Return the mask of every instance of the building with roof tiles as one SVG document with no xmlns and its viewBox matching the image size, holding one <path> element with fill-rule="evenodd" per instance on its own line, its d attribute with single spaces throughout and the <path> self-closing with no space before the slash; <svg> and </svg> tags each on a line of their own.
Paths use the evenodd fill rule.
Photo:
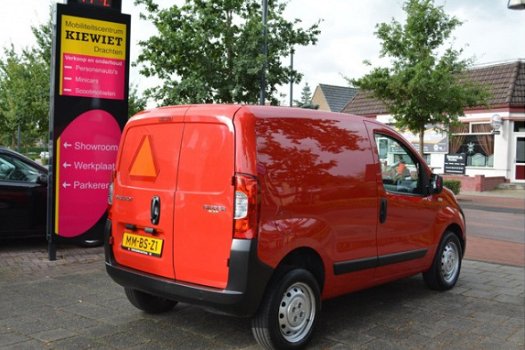
<svg viewBox="0 0 525 350">
<path fill-rule="evenodd" d="M 312 97 L 312 105 L 319 105 L 319 110 L 335 112 L 341 112 L 343 109 L 354 96 L 357 92 L 356 88 L 347 87 L 324 84 L 319 84 L 316 88 Z"/>
<path fill-rule="evenodd" d="M 425 147 L 425 158 L 436 173 L 445 173 L 445 155 L 460 154 L 465 154 L 466 158 L 465 176 L 457 176 L 462 182 L 462 189 L 467 190 L 488 190 L 503 182 L 525 183 L 525 60 L 520 59 L 510 62 L 482 65 L 468 70 L 462 78 L 485 86 L 489 94 L 488 106 L 479 106 L 463 110 L 465 115 L 459 118 L 461 125 L 443 136 L 447 138 L 448 147 L 446 149 L 437 147 Z M 376 119 L 387 124 L 393 124 L 393 118 L 388 113 L 386 106 L 380 101 L 371 97 L 370 93 L 359 91 L 343 109 L 343 113 L 360 115 Z"/>
</svg>

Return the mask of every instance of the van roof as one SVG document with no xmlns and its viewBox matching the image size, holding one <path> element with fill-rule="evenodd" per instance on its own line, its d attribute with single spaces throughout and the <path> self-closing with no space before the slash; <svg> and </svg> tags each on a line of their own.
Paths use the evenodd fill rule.
<svg viewBox="0 0 525 350">
<path fill-rule="evenodd" d="M 154 118 L 171 117 L 174 115 L 186 115 L 190 109 L 194 112 L 198 109 L 214 114 L 218 114 L 222 117 L 233 119 L 236 113 L 241 109 L 253 114 L 260 118 L 282 117 L 287 118 L 304 118 L 321 119 L 325 118 L 332 119 L 344 119 L 351 118 L 356 121 L 361 120 L 367 120 L 376 121 L 373 119 L 350 114 L 330 112 L 294 107 L 274 106 L 249 105 L 239 104 L 195 104 L 193 105 L 187 105 L 165 106 L 143 111 L 132 117 L 133 120 L 141 119 Z"/>
</svg>

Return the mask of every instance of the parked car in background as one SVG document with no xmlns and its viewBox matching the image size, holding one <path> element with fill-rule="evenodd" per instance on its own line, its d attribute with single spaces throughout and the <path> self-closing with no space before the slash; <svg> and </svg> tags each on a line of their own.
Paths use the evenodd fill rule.
<svg viewBox="0 0 525 350">
<path fill-rule="evenodd" d="M 0 147 L 0 239 L 40 237 L 44 238 L 46 234 L 47 212 L 48 168 L 21 154 L 4 147 Z M 100 239 L 86 239 L 82 238 L 73 242 L 85 247 L 98 246 L 104 242 Z"/>
<path fill-rule="evenodd" d="M 21 154 L 0 146 L 0 238 L 40 237 L 44 237 L 46 232 L 47 182 L 48 169 Z"/>
</svg>

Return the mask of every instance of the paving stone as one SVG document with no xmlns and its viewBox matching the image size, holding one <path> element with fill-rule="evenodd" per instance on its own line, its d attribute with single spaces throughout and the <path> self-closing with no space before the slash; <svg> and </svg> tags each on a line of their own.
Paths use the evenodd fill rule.
<svg viewBox="0 0 525 350">
<path fill-rule="evenodd" d="M 523 299 L 524 299 L 522 295 L 518 295 L 516 296 L 504 294 L 501 294 L 497 296 L 494 299 L 500 302 L 518 305 L 518 306 L 523 304 Z"/>
<path fill-rule="evenodd" d="M 54 328 L 53 325 L 50 325 L 44 321 L 37 319 L 27 319 L 27 321 L 24 319 L 19 319 L 16 324 L 11 324 L 10 329 L 19 333 L 24 334 L 30 335 L 36 333 L 44 332 Z"/>
<path fill-rule="evenodd" d="M 520 327 L 516 332 L 509 336 L 506 340 L 507 341 L 511 343 L 515 344 L 522 347 L 522 349 L 525 348 L 525 327 Z"/>
<path fill-rule="evenodd" d="M 83 349 L 98 350 L 117 349 L 109 344 L 101 342 L 95 339 L 82 336 L 77 336 L 52 342 L 51 349 L 56 350 L 71 350 L 73 349 L 78 350 Z"/>
<path fill-rule="evenodd" d="M 125 330 L 125 331 L 117 333 L 112 334 L 100 339 L 104 343 L 109 344 L 113 347 L 124 349 L 129 348 L 133 346 L 150 343 L 152 340 L 147 332 L 136 332 Z"/>
<path fill-rule="evenodd" d="M 347 347 L 354 348 L 360 347 L 376 339 L 373 335 L 371 335 L 366 332 L 358 331 L 351 329 L 347 329 L 344 331 L 333 334 L 328 333 L 328 334 L 320 329 L 316 334 L 323 334 L 326 338 L 330 340 L 338 343 Z M 339 344 L 335 344 L 335 346 Z"/>
<path fill-rule="evenodd" d="M 34 334 L 31 336 L 39 340 L 46 342 L 52 342 L 66 338 L 74 337 L 77 334 L 73 332 L 62 328 L 56 328 L 58 329 L 53 329 Z"/>
<path fill-rule="evenodd" d="M 30 340 L 30 338 L 26 336 L 13 332 L 9 331 L 11 332 L 6 332 L 1 335 L 0 340 L 0 347 L 5 347 L 3 346 L 11 345 L 24 342 Z"/>
<path fill-rule="evenodd" d="M 112 325 L 105 323 L 99 323 L 93 327 L 89 327 L 79 330 L 78 333 L 82 336 L 90 339 L 103 338 L 115 333 L 119 332 L 121 328 L 117 326 Z"/>
<path fill-rule="evenodd" d="M 47 344 L 37 340 L 30 340 L 23 342 L 14 344 L 6 346 L 2 346 L 2 350 L 40 350 L 48 348 Z"/>
</svg>

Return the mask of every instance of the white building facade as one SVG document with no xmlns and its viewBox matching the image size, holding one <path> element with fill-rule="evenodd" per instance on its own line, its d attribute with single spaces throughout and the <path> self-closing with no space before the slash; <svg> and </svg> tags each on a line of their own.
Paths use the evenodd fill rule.
<svg viewBox="0 0 525 350">
<path fill-rule="evenodd" d="M 468 79 L 484 86 L 489 94 L 489 106 L 465 110 L 465 115 L 459 118 L 461 124 L 452 130 L 441 134 L 442 138 L 438 147 L 436 143 L 440 138 L 435 135 L 429 137 L 425 136 L 425 157 L 428 163 L 436 173 L 443 174 L 445 170 L 445 154 L 466 154 L 465 177 L 491 178 L 499 181 L 525 184 L 525 61 L 518 60 L 513 62 L 482 66 L 469 70 L 467 75 Z M 363 115 L 375 119 L 386 124 L 393 124 L 393 118 L 387 112 L 383 103 L 372 98 L 360 91 L 347 105 L 343 112 L 353 114 Z M 418 138 L 405 134 L 406 138 L 412 142 L 417 149 Z M 429 125 L 429 133 L 435 133 Z M 448 147 L 441 146 L 448 143 Z"/>
</svg>

